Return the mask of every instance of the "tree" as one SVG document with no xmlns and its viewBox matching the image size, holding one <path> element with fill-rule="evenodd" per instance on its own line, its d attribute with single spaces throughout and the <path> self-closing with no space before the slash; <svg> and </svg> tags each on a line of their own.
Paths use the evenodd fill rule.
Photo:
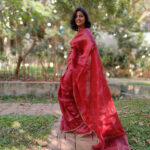
<svg viewBox="0 0 150 150">
<path fill-rule="evenodd" d="M 44 37 L 45 31 L 44 31 L 47 25 L 47 22 L 51 22 L 53 19 L 52 13 L 50 7 L 43 5 L 46 1 L 43 1 L 43 4 L 41 2 L 37 1 L 23 0 L 25 1 L 19 0 L 7 0 L 5 1 L 1 1 L 1 6 L 0 13 L 1 11 L 0 18 L 1 18 L 0 27 L 1 36 L 2 38 L 7 37 L 7 41 L 13 41 L 13 49 L 12 49 L 18 56 L 17 66 L 15 71 L 15 75 L 18 76 L 21 63 L 22 63 L 33 49 L 38 41 L 39 41 Z M 29 42 L 30 43 L 32 42 L 31 46 L 27 49 L 25 49 L 25 42 Z"/>
<path fill-rule="evenodd" d="M 71 1 L 57 1 L 56 9 L 58 10 L 58 14 L 60 15 L 64 22 L 68 22 L 68 25 L 71 17 L 72 12 L 78 7 L 82 7 L 86 9 L 90 17 L 92 24 L 92 32 L 94 33 L 95 37 L 99 35 L 97 33 L 101 30 L 108 33 L 116 38 L 118 42 L 118 48 L 115 53 L 111 49 L 107 49 L 101 46 L 101 43 L 99 48 L 102 60 L 102 61 L 106 61 L 108 62 L 104 62 L 106 69 L 110 70 L 112 71 L 117 66 L 119 66 L 121 70 L 122 69 L 127 70 L 127 76 L 130 76 L 130 70 L 129 70 L 131 65 L 133 66 L 134 64 L 134 69 L 138 68 L 137 62 L 136 58 L 142 57 L 143 53 L 137 53 L 140 51 L 144 49 L 145 49 L 145 47 L 141 47 L 142 41 L 142 34 L 132 34 L 136 32 L 140 33 L 144 31 L 144 30 L 140 28 L 140 24 L 138 21 L 141 16 L 142 12 L 143 5 L 139 5 L 139 3 L 144 3 L 140 1 L 139 2 L 132 0 L 109 0 L 111 1 L 105 0 L 96 0 L 93 2 L 92 0 L 86 1 L 73 0 Z M 136 48 L 136 52 L 135 55 L 133 55 L 133 54 Z M 110 59 L 106 59 L 106 57 L 108 58 Z M 117 70 L 114 71 L 117 72 Z"/>
</svg>

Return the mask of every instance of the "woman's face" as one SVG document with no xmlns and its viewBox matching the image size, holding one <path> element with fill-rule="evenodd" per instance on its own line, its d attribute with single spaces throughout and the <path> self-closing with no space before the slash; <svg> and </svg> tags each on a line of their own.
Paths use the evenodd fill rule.
<svg viewBox="0 0 150 150">
<path fill-rule="evenodd" d="M 85 26 L 85 18 L 84 14 L 80 11 L 77 11 L 76 15 L 75 22 L 79 29 L 80 28 L 84 28 Z"/>
</svg>

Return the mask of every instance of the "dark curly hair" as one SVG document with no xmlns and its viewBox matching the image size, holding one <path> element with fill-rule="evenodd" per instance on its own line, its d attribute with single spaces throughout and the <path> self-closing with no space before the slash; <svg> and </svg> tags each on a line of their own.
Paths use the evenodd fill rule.
<svg viewBox="0 0 150 150">
<path fill-rule="evenodd" d="M 75 22 L 76 15 L 78 11 L 81 11 L 83 14 L 85 18 L 85 28 L 90 28 L 91 26 L 91 21 L 90 23 L 89 18 L 87 12 L 86 13 L 85 9 L 81 8 L 77 8 L 74 12 L 70 21 L 70 25 L 73 30 L 78 31 L 78 28 Z"/>
</svg>

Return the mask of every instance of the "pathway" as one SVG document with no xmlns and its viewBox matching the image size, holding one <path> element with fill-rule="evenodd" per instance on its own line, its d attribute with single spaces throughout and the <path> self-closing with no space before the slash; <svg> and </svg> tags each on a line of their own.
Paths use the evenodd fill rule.
<svg viewBox="0 0 150 150">
<path fill-rule="evenodd" d="M 48 114 L 56 114 L 61 115 L 60 108 L 59 110 L 59 106 L 56 102 L 56 104 L 51 104 L 35 103 L 37 104 L 33 103 L 0 103 L 0 115 L 7 114 L 28 114 L 26 115 L 30 114 L 33 115 Z"/>
<path fill-rule="evenodd" d="M 98 140 L 96 136 L 94 135 L 96 134 L 88 135 L 81 135 L 70 133 L 65 133 L 60 131 L 59 128 L 59 122 L 57 122 L 52 128 L 50 138 L 49 136 L 49 140 L 48 142 L 50 143 L 48 147 L 48 150 L 91 150 L 91 146 L 97 144 L 98 142 Z"/>
</svg>

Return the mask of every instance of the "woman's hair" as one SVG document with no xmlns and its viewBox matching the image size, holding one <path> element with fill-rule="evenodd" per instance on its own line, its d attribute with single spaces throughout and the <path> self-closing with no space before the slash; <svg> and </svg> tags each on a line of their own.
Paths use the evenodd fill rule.
<svg viewBox="0 0 150 150">
<path fill-rule="evenodd" d="M 89 18 L 87 12 L 86 13 L 85 9 L 81 8 L 77 8 L 74 12 L 70 21 L 70 25 L 73 30 L 78 31 L 78 27 L 75 22 L 76 15 L 78 11 L 81 11 L 83 14 L 85 18 L 85 28 L 90 28 L 91 26 L 91 21 L 90 23 Z"/>
</svg>

